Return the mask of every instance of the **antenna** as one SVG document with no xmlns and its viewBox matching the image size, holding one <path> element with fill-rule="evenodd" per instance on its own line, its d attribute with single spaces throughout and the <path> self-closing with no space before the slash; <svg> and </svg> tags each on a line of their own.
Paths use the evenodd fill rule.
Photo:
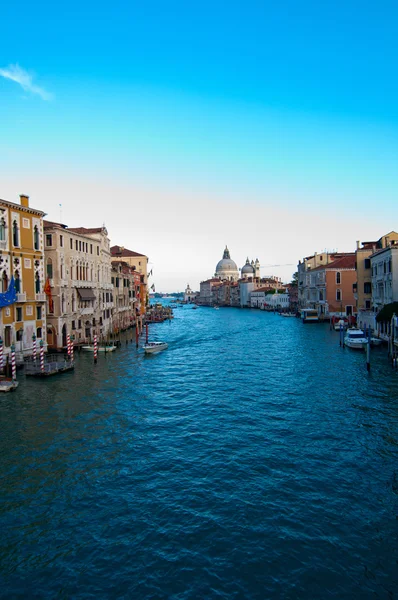
<svg viewBox="0 0 398 600">
<path fill-rule="evenodd" d="M 60 222 L 62 225 L 62 205 L 60 202 L 59 206 L 60 216 Z"/>
</svg>

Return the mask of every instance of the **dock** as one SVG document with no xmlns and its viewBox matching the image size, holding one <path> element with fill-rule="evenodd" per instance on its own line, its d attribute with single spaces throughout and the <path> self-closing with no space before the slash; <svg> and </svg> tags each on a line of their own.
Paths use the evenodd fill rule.
<svg viewBox="0 0 398 600">
<path fill-rule="evenodd" d="M 25 364 L 25 375 L 27 376 L 44 377 L 72 371 L 74 368 L 74 362 L 69 359 L 66 355 L 54 354 L 44 356 L 44 364 L 41 364 L 40 359 L 27 361 Z"/>
</svg>

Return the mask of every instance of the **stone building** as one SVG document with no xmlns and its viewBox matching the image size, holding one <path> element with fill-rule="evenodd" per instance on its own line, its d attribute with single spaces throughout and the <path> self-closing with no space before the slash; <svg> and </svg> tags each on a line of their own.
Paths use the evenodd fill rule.
<svg viewBox="0 0 398 600">
<path fill-rule="evenodd" d="M 14 277 L 16 297 L 12 298 L 12 302 L 8 305 L 7 297 L 3 297 L 3 305 L 1 309 L 0 334 L 4 343 L 4 354 L 9 353 L 11 345 L 15 344 L 16 352 L 23 356 L 31 354 L 34 335 L 46 344 L 46 319 L 44 285 L 43 222 L 44 212 L 29 207 L 29 197 L 25 195 L 20 195 L 20 205 L 4 200 L 0 200 L 0 261 L 1 291 L 4 295 L 10 288 L 10 280 Z"/>
<path fill-rule="evenodd" d="M 239 278 L 239 271 L 237 266 L 235 262 L 231 259 L 229 250 L 227 246 L 226 246 L 223 254 L 223 258 L 217 263 L 215 275 L 214 277 L 217 279 L 233 281 L 237 281 Z"/>
<path fill-rule="evenodd" d="M 140 274 L 140 296 L 136 306 L 139 310 L 142 316 L 145 312 L 148 299 L 148 257 L 140 253 L 127 249 L 122 246 L 115 245 L 110 248 L 113 259 L 122 260 L 134 269 L 134 271 Z"/>
<path fill-rule="evenodd" d="M 48 282 L 47 315 L 47 337 L 49 347 L 56 349 L 65 348 L 67 341 L 67 335 L 74 336 L 75 343 L 91 342 L 95 334 L 101 339 L 106 339 L 110 330 L 113 304 L 113 287 L 111 281 L 111 263 L 109 237 L 105 227 L 93 228 L 69 228 L 65 225 L 44 220 L 46 274 Z"/>
<path fill-rule="evenodd" d="M 125 330 L 136 324 L 136 314 L 140 291 L 140 277 L 131 266 L 124 261 L 118 260 L 112 260 L 112 266 L 111 277 L 113 288 L 112 328 L 114 333 Z"/>
</svg>

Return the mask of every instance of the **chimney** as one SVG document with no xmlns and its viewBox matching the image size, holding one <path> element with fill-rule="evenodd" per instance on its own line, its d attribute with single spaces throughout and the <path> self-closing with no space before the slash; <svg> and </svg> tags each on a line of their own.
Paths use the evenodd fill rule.
<svg viewBox="0 0 398 600">
<path fill-rule="evenodd" d="M 357 249 L 358 251 L 360 248 L 360 241 L 358 240 L 356 241 Z"/>
<path fill-rule="evenodd" d="M 20 202 L 21 206 L 28 208 L 29 206 L 29 196 L 23 194 L 21 195 L 20 196 Z"/>
</svg>

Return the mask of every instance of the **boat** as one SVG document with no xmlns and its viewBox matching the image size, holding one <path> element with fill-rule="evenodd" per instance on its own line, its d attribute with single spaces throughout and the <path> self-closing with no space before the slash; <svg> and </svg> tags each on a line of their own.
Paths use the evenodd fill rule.
<svg viewBox="0 0 398 600">
<path fill-rule="evenodd" d="M 368 343 L 368 339 L 362 329 L 352 328 L 348 328 L 345 335 L 344 340 L 344 345 L 352 349 L 357 349 L 361 350 L 365 349 Z"/>
<path fill-rule="evenodd" d="M 167 349 L 168 348 L 168 344 L 164 342 L 148 342 L 143 346 L 145 353 L 150 354 L 156 353 Z"/>
<path fill-rule="evenodd" d="M 97 350 L 99 352 L 112 352 L 116 350 L 117 346 L 113 344 L 109 344 L 111 345 L 104 345 L 106 346 L 98 345 Z M 90 352 L 94 352 L 94 345 L 89 344 L 91 345 L 84 345 L 81 347 L 82 351 Z"/>
<path fill-rule="evenodd" d="M 303 322 L 303 323 L 318 322 L 319 322 L 319 320 L 318 311 L 314 309 L 303 309 L 301 312 L 301 318 Z"/>
<path fill-rule="evenodd" d="M 341 328 L 346 329 L 347 329 L 348 325 L 348 323 L 347 319 L 344 319 L 342 318 L 338 320 L 335 320 L 333 326 L 335 331 L 340 331 Z"/>
<path fill-rule="evenodd" d="M 196 305 L 191 308 L 196 309 L 198 308 L 198 307 Z"/>
<path fill-rule="evenodd" d="M 219 307 L 218 306 L 214 306 L 214 309 L 219 310 Z"/>
<path fill-rule="evenodd" d="M 381 346 L 383 344 L 383 340 L 381 338 L 375 337 L 371 337 L 370 342 L 371 347 L 376 346 Z"/>
<path fill-rule="evenodd" d="M 285 317 L 293 317 L 297 316 L 293 313 L 287 312 L 289 313 L 280 313 L 279 312 L 280 316 Z"/>
<path fill-rule="evenodd" d="M 19 382 L 10 378 L 1 378 L 0 381 L 0 392 L 7 392 L 15 390 L 18 386 Z"/>
</svg>

